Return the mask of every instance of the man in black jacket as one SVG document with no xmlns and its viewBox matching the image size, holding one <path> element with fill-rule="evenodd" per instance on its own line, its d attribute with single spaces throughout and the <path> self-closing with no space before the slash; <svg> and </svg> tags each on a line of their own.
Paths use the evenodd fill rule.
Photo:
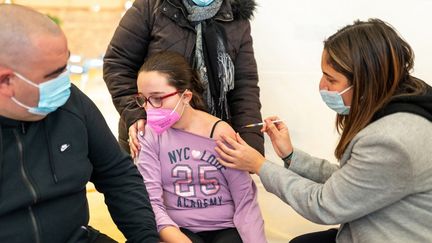
<svg viewBox="0 0 432 243">
<path fill-rule="evenodd" d="M 86 194 L 86 184 L 90 181 L 94 183 L 97 190 L 103 193 L 112 218 L 129 242 L 158 242 L 154 216 L 142 178 L 130 158 L 122 152 L 99 111 L 89 98 L 70 83 L 66 66 L 69 55 L 66 38 L 61 29 L 46 16 L 22 6 L 0 4 L 0 242 L 114 242 L 88 225 L 89 215 Z"/>
</svg>

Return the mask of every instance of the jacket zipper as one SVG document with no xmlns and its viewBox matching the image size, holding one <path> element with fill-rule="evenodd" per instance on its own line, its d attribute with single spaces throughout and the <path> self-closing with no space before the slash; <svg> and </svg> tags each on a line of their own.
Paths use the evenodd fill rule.
<svg viewBox="0 0 432 243">
<path fill-rule="evenodd" d="M 23 148 L 22 143 L 16 131 L 17 130 L 14 130 L 14 134 L 16 138 L 19 151 L 20 162 L 21 168 L 21 173 L 23 181 L 24 181 L 31 193 L 33 198 L 33 202 L 37 204 L 37 196 L 36 191 L 28 178 L 27 174 L 24 168 L 23 153 Z M 40 243 L 41 242 L 37 223 L 36 218 L 33 211 L 31 206 L 28 206 L 28 209 L 32 223 L 35 235 L 35 241 L 36 243 Z"/>
</svg>

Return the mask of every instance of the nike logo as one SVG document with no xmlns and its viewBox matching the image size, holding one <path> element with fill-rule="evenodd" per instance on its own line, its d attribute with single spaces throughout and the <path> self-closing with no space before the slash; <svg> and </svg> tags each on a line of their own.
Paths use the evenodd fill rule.
<svg viewBox="0 0 432 243">
<path fill-rule="evenodd" d="M 64 152 L 66 150 L 70 147 L 70 144 L 63 144 L 62 146 L 61 144 L 60 151 L 60 152 Z"/>
</svg>

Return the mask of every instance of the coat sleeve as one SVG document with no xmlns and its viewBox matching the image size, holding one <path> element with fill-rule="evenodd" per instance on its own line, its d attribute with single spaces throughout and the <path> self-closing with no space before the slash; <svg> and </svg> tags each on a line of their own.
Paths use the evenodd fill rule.
<svg viewBox="0 0 432 243">
<path fill-rule="evenodd" d="M 136 81 L 138 72 L 147 55 L 148 48 L 151 38 L 151 32 L 154 16 L 155 1 L 145 0 L 136 0 L 131 8 L 127 10 L 120 22 L 108 47 L 104 57 L 103 72 L 103 77 L 113 100 L 115 106 L 121 117 L 129 128 L 137 119 L 146 119 L 145 111 L 137 106 L 134 100 L 134 96 L 137 92 L 137 88 Z"/>
<path fill-rule="evenodd" d="M 235 69 L 235 88 L 228 93 L 228 98 L 231 115 L 231 123 L 234 129 L 241 134 L 242 138 L 250 145 L 264 155 L 264 139 L 263 135 L 260 131 L 259 127 L 251 128 L 242 128 L 244 125 L 261 122 L 262 119 L 260 111 L 261 107 L 260 98 L 260 90 L 258 86 L 258 77 L 257 66 L 254 55 L 253 44 L 251 33 L 250 22 L 247 20 L 239 20 L 241 25 L 245 25 L 246 27 L 244 32 L 238 32 L 242 34 L 240 46 L 234 61 Z"/>
<path fill-rule="evenodd" d="M 350 159 L 340 169 L 336 171 L 323 183 L 314 182 L 295 173 L 291 170 L 283 169 L 276 165 L 268 162 L 264 164 L 259 174 L 262 182 L 266 189 L 280 198 L 287 203 L 296 211 L 304 217 L 316 223 L 323 224 L 338 224 L 352 221 L 392 204 L 408 195 L 413 189 L 413 171 L 408 151 L 405 146 L 396 139 L 380 134 L 372 134 L 357 141 L 353 146 Z M 311 157 L 303 157 L 307 160 L 295 162 L 309 164 L 310 160 L 315 160 Z M 310 163 L 313 165 L 318 163 Z"/>
<path fill-rule="evenodd" d="M 161 170 L 161 165 L 158 154 L 159 154 L 159 146 L 156 139 L 153 137 L 154 135 L 152 131 L 147 127 L 146 128 L 144 138 L 139 138 L 140 140 L 141 150 L 138 157 L 138 161 L 137 166 L 144 179 L 145 184 L 148 191 L 152 207 L 156 217 L 156 222 L 158 231 L 162 230 L 165 226 L 173 226 L 178 228 L 178 226 L 170 217 L 167 213 L 163 198 L 163 190 Z"/>
<path fill-rule="evenodd" d="M 113 220 L 117 226 L 129 242 L 158 242 L 159 237 L 156 228 L 154 216 L 146 189 L 141 176 L 130 157 L 122 151 L 100 112 L 91 100 L 79 91 L 81 96 L 82 108 L 84 111 L 84 122 L 86 126 L 88 141 L 88 158 L 93 165 L 93 169 L 90 181 L 94 183 L 96 190 L 104 194 L 106 204 Z"/>
<path fill-rule="evenodd" d="M 226 169 L 228 170 L 225 175 L 232 198 L 235 206 L 234 223 L 244 243 L 252 242 L 257 243 L 267 243 L 264 231 L 264 223 L 257 200 L 257 188 L 251 177 L 247 172 L 230 169 Z"/>
</svg>

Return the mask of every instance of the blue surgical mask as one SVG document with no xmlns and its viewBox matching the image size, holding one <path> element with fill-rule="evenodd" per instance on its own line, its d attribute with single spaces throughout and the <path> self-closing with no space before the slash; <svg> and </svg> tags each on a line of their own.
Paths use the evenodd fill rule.
<svg viewBox="0 0 432 243">
<path fill-rule="evenodd" d="M 343 94 L 353 87 L 352 85 L 341 92 L 340 93 L 333 91 L 324 90 L 320 90 L 320 93 L 323 100 L 327 105 L 327 106 L 341 115 L 348 115 L 350 110 L 350 106 L 345 106 L 343 99 L 341 95 Z"/>
<path fill-rule="evenodd" d="M 204 7 L 209 5 L 215 0 L 192 0 L 197 6 Z"/>
<path fill-rule="evenodd" d="M 43 116 L 48 114 L 54 111 L 61 106 L 64 105 L 70 96 L 71 91 L 70 90 L 71 84 L 69 76 L 69 71 L 65 71 L 57 77 L 48 81 L 44 82 L 40 84 L 37 84 L 30 80 L 17 73 L 15 75 L 30 85 L 39 89 L 39 102 L 37 107 L 31 107 L 26 105 L 19 101 L 14 97 L 11 98 L 16 104 L 22 107 L 27 109 L 30 113 Z"/>
</svg>

